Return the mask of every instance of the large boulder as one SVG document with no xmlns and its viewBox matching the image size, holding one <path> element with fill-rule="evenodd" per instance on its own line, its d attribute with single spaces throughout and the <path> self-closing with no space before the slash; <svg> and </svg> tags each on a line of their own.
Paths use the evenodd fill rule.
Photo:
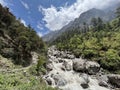
<svg viewBox="0 0 120 90">
<path fill-rule="evenodd" d="M 89 75 L 88 75 L 84 73 L 79 76 L 82 77 L 86 83 L 89 83 L 90 82 Z"/>
<path fill-rule="evenodd" d="M 77 59 L 73 61 L 73 69 L 78 72 L 86 72 L 91 75 L 93 75 L 99 72 L 100 70 L 100 65 L 96 62 L 92 61 L 88 61 L 81 59 Z"/>
<path fill-rule="evenodd" d="M 120 75 L 111 74 L 109 75 L 108 76 L 108 82 L 114 86 L 118 88 L 120 88 Z"/>
<path fill-rule="evenodd" d="M 73 55 L 67 54 L 68 59 L 74 59 L 76 57 Z"/>
<path fill-rule="evenodd" d="M 85 89 L 89 87 L 88 83 L 81 83 L 81 86 Z"/>
<path fill-rule="evenodd" d="M 102 75 L 98 78 L 98 82 L 99 86 L 105 87 L 109 87 L 108 83 L 108 79 L 107 75 Z"/>
<path fill-rule="evenodd" d="M 85 89 L 89 87 L 89 81 L 90 83 L 89 76 L 87 74 L 83 74 L 79 76 L 84 80 L 82 81 L 81 82 L 81 86 Z"/>
<path fill-rule="evenodd" d="M 58 80 L 57 85 L 58 86 L 65 86 L 67 83 L 68 82 L 64 79 L 62 78 Z"/>
<path fill-rule="evenodd" d="M 86 69 L 86 61 L 81 59 L 76 59 L 74 60 L 73 61 L 73 70 L 77 71 L 78 72 L 84 72 Z"/>
<path fill-rule="evenodd" d="M 87 73 L 93 75 L 99 72 L 100 70 L 100 66 L 97 62 L 91 61 L 87 61 L 86 64 L 86 69 Z"/>
<path fill-rule="evenodd" d="M 101 80 L 101 82 L 100 80 L 98 84 L 103 87 L 108 87 L 108 86 L 107 82 Z"/>
<path fill-rule="evenodd" d="M 53 81 L 52 82 L 52 78 L 49 77 L 47 78 L 46 79 L 48 85 L 52 85 Z"/>
<path fill-rule="evenodd" d="M 61 51 L 61 55 L 60 53 L 61 56 L 59 57 L 69 59 L 74 59 L 76 57 L 74 55 L 67 51 Z"/>
<path fill-rule="evenodd" d="M 67 82 L 61 75 L 57 74 L 53 75 L 52 77 L 54 80 L 56 85 L 59 86 L 64 86 L 68 83 Z"/>
</svg>

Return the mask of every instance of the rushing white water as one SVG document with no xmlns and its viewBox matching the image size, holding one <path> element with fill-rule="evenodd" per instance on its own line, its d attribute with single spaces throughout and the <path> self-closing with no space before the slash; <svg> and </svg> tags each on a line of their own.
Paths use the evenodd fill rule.
<svg viewBox="0 0 120 90">
<path fill-rule="evenodd" d="M 51 86 L 53 87 L 57 87 L 63 90 L 110 90 L 110 89 L 105 87 L 99 86 L 98 81 L 95 76 L 91 76 L 87 74 L 83 73 L 79 73 L 74 71 L 73 68 L 73 60 L 81 59 L 82 58 L 77 58 L 69 59 L 61 57 L 58 57 L 57 54 L 61 52 L 59 51 L 58 51 L 54 48 L 56 47 L 51 47 L 48 51 L 49 63 L 47 64 L 51 65 L 47 67 L 49 68 L 52 67 L 52 70 L 48 71 L 48 72 L 44 77 L 45 81 L 46 79 L 46 82 L 49 77 L 49 82 L 51 82 Z M 64 67 L 64 64 L 66 61 L 69 66 L 69 70 L 66 70 L 66 67 Z M 83 84 L 84 85 L 85 83 L 85 87 L 84 89 L 81 84 Z M 86 86 L 87 85 L 88 83 L 88 86 Z"/>
</svg>

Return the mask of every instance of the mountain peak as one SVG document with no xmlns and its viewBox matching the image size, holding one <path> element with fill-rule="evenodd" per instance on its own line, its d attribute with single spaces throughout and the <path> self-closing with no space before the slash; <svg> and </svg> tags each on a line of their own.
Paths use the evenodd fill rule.
<svg viewBox="0 0 120 90">
<path fill-rule="evenodd" d="M 114 12 L 113 11 L 109 12 L 104 12 L 106 11 L 99 9 L 93 8 L 83 13 L 77 18 L 73 21 L 72 21 L 61 29 L 55 32 L 52 32 L 52 36 L 51 33 L 44 36 L 43 39 L 44 40 L 47 42 L 52 42 L 53 41 L 58 37 L 64 32 L 68 31 L 72 29 L 75 29 L 77 27 L 81 27 L 85 21 L 88 25 L 89 25 L 91 21 L 92 18 L 98 18 L 99 17 L 103 19 L 103 21 L 107 22 L 105 21 L 111 21 L 115 16 Z"/>
</svg>

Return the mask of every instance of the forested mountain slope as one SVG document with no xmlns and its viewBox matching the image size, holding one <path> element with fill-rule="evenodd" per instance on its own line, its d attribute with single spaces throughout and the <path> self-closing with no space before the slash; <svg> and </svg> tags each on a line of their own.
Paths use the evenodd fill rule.
<svg viewBox="0 0 120 90">
<path fill-rule="evenodd" d="M 60 50 L 68 50 L 73 52 L 76 56 L 77 57 L 81 57 L 86 59 L 93 60 L 99 62 L 101 66 L 105 69 L 109 70 L 110 71 L 118 72 L 120 69 L 120 35 L 120 8 L 118 8 L 116 14 L 117 12 L 117 18 L 113 20 L 110 22 L 106 23 L 100 18 L 93 18 L 91 21 L 91 26 L 88 26 L 85 24 L 83 29 L 79 29 L 81 30 L 80 32 L 78 27 L 74 33 L 74 31 L 68 32 L 63 33 L 60 37 L 57 38 L 54 42 Z"/>
<path fill-rule="evenodd" d="M 106 11 L 98 9 L 92 8 L 94 9 L 91 9 L 83 13 L 77 18 L 73 21 L 72 21 L 67 25 L 65 26 L 61 29 L 60 30 L 51 32 L 44 36 L 43 35 L 43 40 L 49 43 L 53 42 L 56 38 L 60 36 L 63 32 L 68 32 L 66 31 L 70 32 L 68 31 L 74 30 L 75 32 L 76 29 L 83 28 L 84 27 L 84 23 L 85 23 L 89 25 L 92 23 L 90 23 L 92 18 L 96 18 L 99 17 L 103 19 L 103 21 L 108 22 L 106 21 L 110 21 L 115 18 L 115 12 L 111 10 L 110 11 Z"/>
</svg>

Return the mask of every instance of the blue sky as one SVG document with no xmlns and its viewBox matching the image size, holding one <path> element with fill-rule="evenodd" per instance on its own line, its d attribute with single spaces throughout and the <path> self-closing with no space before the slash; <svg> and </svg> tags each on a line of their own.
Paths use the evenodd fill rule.
<svg viewBox="0 0 120 90">
<path fill-rule="evenodd" d="M 115 3 L 115 0 L 104 0 L 104 2 L 101 0 L 0 0 L 0 3 L 4 6 L 5 6 L 9 7 L 11 12 L 18 18 L 21 18 L 21 22 L 25 24 L 23 25 L 27 25 L 26 26 L 30 24 L 36 31 L 40 36 L 42 36 L 46 34 L 51 31 L 59 30 L 60 29 L 65 25 L 67 25 L 69 22 L 74 20 L 74 19 L 79 17 L 81 13 L 82 13 L 92 8 L 97 8 L 102 9 L 103 7 L 107 7 L 107 6 L 118 2 L 119 1 L 120 3 L 120 0 L 117 0 Z"/>
<path fill-rule="evenodd" d="M 0 1 L 0 2 L 10 8 L 10 10 L 17 18 L 21 18 L 21 20 L 24 24 L 28 25 L 29 23 L 38 33 L 43 35 L 50 31 L 49 28 L 45 27 L 45 24 L 46 22 L 42 20 L 44 16 L 42 13 L 42 11 L 39 11 L 39 8 L 40 6 L 46 8 L 52 7 L 50 6 L 52 5 L 56 7 L 64 6 L 67 2 L 69 6 L 70 5 L 76 1 L 74 0 L 3 0 L 5 1 L 1 0 Z"/>
</svg>

